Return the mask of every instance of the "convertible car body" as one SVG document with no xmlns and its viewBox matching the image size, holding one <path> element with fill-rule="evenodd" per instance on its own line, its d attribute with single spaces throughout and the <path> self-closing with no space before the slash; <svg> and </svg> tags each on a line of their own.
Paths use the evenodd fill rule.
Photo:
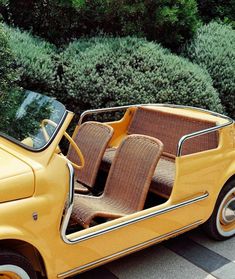
<svg viewBox="0 0 235 279">
<path fill-rule="evenodd" d="M 231 237 L 235 234 L 235 133 L 233 120 L 226 116 L 196 108 L 172 105 L 136 105 L 87 111 L 82 114 L 73 134 L 72 138 L 65 132 L 74 114 L 66 110 L 64 106 L 54 99 L 31 92 L 25 92 L 20 95 L 10 110 L 7 102 L 2 102 L 1 108 L 2 118 L 0 143 L 0 278 L 41 278 L 65 278 L 92 268 L 185 232 L 203 224 L 208 234 L 219 240 Z M 85 121 L 89 118 L 99 119 L 100 114 L 118 114 L 119 120 L 102 122 L 95 121 Z M 69 150 L 66 156 L 61 153 L 59 144 L 64 134 L 70 142 Z"/>
</svg>

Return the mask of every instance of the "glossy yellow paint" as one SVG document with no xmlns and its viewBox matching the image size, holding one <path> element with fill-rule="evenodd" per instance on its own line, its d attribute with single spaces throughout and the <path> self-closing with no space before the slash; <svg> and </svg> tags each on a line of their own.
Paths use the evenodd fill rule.
<svg viewBox="0 0 235 279">
<path fill-rule="evenodd" d="M 107 262 L 129 253 L 143 248 L 188 230 L 207 220 L 212 212 L 219 193 L 225 183 L 235 172 L 234 126 L 231 125 L 220 130 L 220 143 L 217 149 L 176 158 L 176 176 L 172 194 L 165 203 L 136 213 L 67 235 L 68 240 L 81 239 L 72 245 L 65 243 L 61 236 L 61 222 L 69 191 L 69 175 L 66 158 L 56 152 L 56 148 L 72 118 L 72 114 L 68 113 L 67 117 L 55 139 L 46 150 L 36 153 L 25 149 L 5 139 L 0 138 L 0 156 L 6 160 L 0 165 L 5 171 L 5 177 L 1 173 L 0 180 L 0 245 L 10 239 L 21 241 L 29 244 L 35 248 L 41 256 L 45 265 L 46 274 L 49 279 L 62 278 L 88 269 Z M 118 146 L 122 138 L 126 136 L 126 131 L 136 108 L 129 108 L 121 120 L 109 123 L 115 130 L 110 146 Z M 209 194 L 207 198 L 191 203 L 185 204 L 174 209 L 161 213 L 161 211 L 172 206 L 183 203 L 205 194 Z M 176 110 L 181 114 L 185 113 L 204 119 L 212 119 L 209 115 L 188 110 Z M 131 221 L 136 218 L 141 220 L 101 234 L 97 232 Z M 86 240 L 82 238 L 92 233 L 98 234 Z M 217 123 L 224 123 L 224 119 L 216 117 Z M 154 216 L 144 219 L 140 218 L 149 214 Z M 176 109 L 168 109 L 175 113 Z"/>
</svg>

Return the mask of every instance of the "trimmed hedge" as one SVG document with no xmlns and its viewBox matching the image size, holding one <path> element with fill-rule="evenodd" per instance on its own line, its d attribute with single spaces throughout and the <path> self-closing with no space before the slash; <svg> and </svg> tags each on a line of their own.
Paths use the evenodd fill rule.
<svg viewBox="0 0 235 279">
<path fill-rule="evenodd" d="M 20 79 L 18 84 L 24 88 L 46 93 L 53 95 L 66 104 L 68 108 L 78 113 L 86 109 L 136 103 L 154 103 L 152 102 L 182 104 L 202 107 L 221 112 L 222 108 L 217 92 L 213 88 L 210 76 L 199 67 L 171 53 L 157 44 L 148 42 L 146 40 L 129 37 L 123 38 L 97 37 L 90 39 L 82 39 L 69 44 L 65 50 L 58 54 L 54 46 L 38 38 L 33 37 L 28 33 L 3 25 L 4 30 L 8 33 L 9 44 L 16 58 L 15 67 L 19 67 Z M 2 57 L 11 57 L 6 55 Z"/>
<path fill-rule="evenodd" d="M 34 90 L 41 92 L 45 92 L 49 93 L 54 91 L 57 87 L 57 71 L 55 47 L 52 45 L 36 37 L 31 36 L 31 34 L 27 32 L 24 32 L 18 29 L 12 28 L 4 24 L 4 29 L 8 36 L 8 42 L 10 47 L 16 58 L 16 64 L 19 68 L 20 78 L 19 84 L 24 88 Z"/>
<path fill-rule="evenodd" d="M 197 33 L 194 39 L 186 48 L 184 55 L 186 55 L 192 62 L 196 63 L 208 71 L 212 78 L 214 87 L 218 90 L 222 103 L 225 107 L 227 112 L 230 116 L 235 117 L 235 31 L 229 26 L 224 25 L 214 22 L 211 23 L 200 28 Z"/>
<path fill-rule="evenodd" d="M 78 113 L 86 109 L 138 103 L 169 103 L 191 105 L 210 109 L 216 111 L 222 112 L 222 107 L 217 93 L 214 89 L 209 75 L 200 68 L 184 59 L 171 54 L 160 46 L 156 44 L 148 42 L 143 39 L 139 39 L 128 37 L 126 38 L 94 38 L 90 40 L 85 39 L 76 41 L 70 44 L 66 50 L 61 54 L 63 63 L 63 75 L 62 82 L 63 92 L 67 92 L 66 98 L 66 102 L 70 104 L 70 108 Z"/>
<path fill-rule="evenodd" d="M 101 30 L 105 33 L 123 36 L 132 35 L 146 37 L 151 40 L 155 40 L 168 47 L 175 49 L 185 41 L 192 37 L 199 23 L 198 16 L 197 4 L 196 0 L 162 0 L 156 1 L 150 0 L 137 0 L 133 1 L 127 0 L 68 0 L 64 1 L 60 0 L 29 0 L 25 1 L 21 0 L 9 0 L 9 4 L 5 14 L 5 20 L 27 30 L 32 30 L 34 34 L 38 35 L 58 45 L 68 42 L 72 38 L 77 38 L 83 35 L 91 35 L 97 34 L 97 30 Z"/>
<path fill-rule="evenodd" d="M 0 95 L 7 91 L 12 87 L 15 86 L 15 83 L 18 77 L 18 74 L 16 69 L 15 64 L 14 56 L 8 43 L 8 39 L 6 33 L 4 32 L 2 24 L 0 24 Z"/>
</svg>

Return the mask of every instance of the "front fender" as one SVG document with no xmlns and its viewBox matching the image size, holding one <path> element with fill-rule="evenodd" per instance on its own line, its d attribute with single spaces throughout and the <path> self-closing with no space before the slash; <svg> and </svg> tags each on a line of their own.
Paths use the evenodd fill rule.
<svg viewBox="0 0 235 279">
<path fill-rule="evenodd" d="M 3 245 L 3 247 L 7 246 L 7 248 L 12 250 L 16 250 L 15 243 L 19 243 L 22 245 L 26 246 L 31 247 L 37 251 L 41 258 L 44 264 L 45 273 L 48 274 L 48 269 L 47 262 L 48 264 L 47 255 L 48 249 L 46 249 L 46 245 L 44 243 L 40 243 L 40 245 L 35 241 L 35 237 L 34 237 L 27 233 L 27 231 L 20 229 L 18 229 L 14 227 L 1 225 L 0 228 L 0 249 Z M 31 262 L 33 263 L 35 262 L 33 258 L 28 257 Z M 31 255 L 35 256 L 35 252 Z M 47 277 L 51 279 L 51 276 Z M 11 248 L 11 246 L 11 243 L 13 243 Z"/>
</svg>

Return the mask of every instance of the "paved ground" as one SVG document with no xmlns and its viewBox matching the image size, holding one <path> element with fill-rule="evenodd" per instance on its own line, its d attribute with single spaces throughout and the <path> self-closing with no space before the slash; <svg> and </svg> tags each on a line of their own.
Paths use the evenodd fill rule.
<svg viewBox="0 0 235 279">
<path fill-rule="evenodd" d="M 73 278 L 74 279 L 118 279 L 141 279 L 145 278 L 152 279 L 206 279 L 211 279 L 215 278 L 220 279 L 235 279 L 235 237 L 223 242 L 214 241 L 210 239 L 199 229 L 197 229 L 181 236 L 154 246 L 118 260 L 101 267 L 82 274 Z"/>
</svg>

